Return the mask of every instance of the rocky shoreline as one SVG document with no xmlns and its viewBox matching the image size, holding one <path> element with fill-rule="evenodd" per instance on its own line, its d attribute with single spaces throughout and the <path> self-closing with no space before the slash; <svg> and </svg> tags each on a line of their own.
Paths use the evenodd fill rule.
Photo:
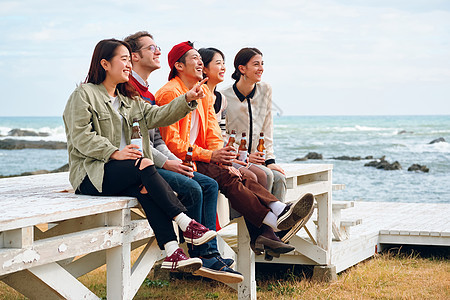
<svg viewBox="0 0 450 300">
<path fill-rule="evenodd" d="M 374 167 L 378 169 L 389 170 L 401 170 L 402 168 L 401 164 L 397 161 L 391 163 L 387 161 L 385 156 L 383 156 L 378 159 L 373 160 L 363 165 L 369 167 Z M 313 152 L 309 152 L 303 157 L 294 159 L 293 162 L 297 161 L 318 160 L 323 160 L 323 155 L 319 153 Z M 367 156 L 363 157 L 359 156 L 339 156 L 328 158 L 330 159 L 339 160 L 354 161 L 374 159 L 373 156 Z M 426 166 L 415 163 L 410 166 L 407 170 L 411 172 L 419 172 L 428 173 L 430 169 Z M 442 137 L 438 138 L 433 140 L 428 143 L 429 144 L 439 143 L 447 141 Z"/>
<path fill-rule="evenodd" d="M 50 150 L 59 149 L 66 149 L 67 147 L 66 142 L 48 141 L 41 140 L 37 141 L 24 140 L 20 139 L 10 138 L 6 138 L 4 139 L 0 139 L 0 149 L 7 150 L 33 149 L 52 149 Z M 50 133 L 41 132 L 37 132 L 29 130 L 25 130 L 16 128 L 8 131 L 7 137 L 48 137 Z"/>
<path fill-rule="evenodd" d="M 67 149 L 67 145 L 65 142 L 51 141 L 42 141 L 44 140 L 37 141 L 10 139 L 6 139 L 0 140 L 0 149 L 7 150 L 33 149 L 48 149 L 52 150 L 63 149 Z"/>
<path fill-rule="evenodd" d="M 389 170 L 401 170 L 402 168 L 401 164 L 397 161 L 391 163 L 386 160 L 384 155 L 378 159 L 376 159 L 364 164 L 364 166 L 370 167 L 374 167 L 378 169 Z M 302 158 L 297 158 L 292 161 L 294 161 L 321 160 L 323 159 L 323 155 L 319 153 L 314 152 L 310 152 Z M 340 160 L 353 161 L 366 160 L 373 159 L 373 156 L 365 156 L 364 158 L 360 156 L 350 157 L 352 156 L 340 156 L 338 157 L 332 157 L 329 159 Z M 429 172 L 429 168 L 427 166 L 416 163 L 412 165 L 406 170 L 411 171 L 422 172 L 426 173 Z"/>
</svg>

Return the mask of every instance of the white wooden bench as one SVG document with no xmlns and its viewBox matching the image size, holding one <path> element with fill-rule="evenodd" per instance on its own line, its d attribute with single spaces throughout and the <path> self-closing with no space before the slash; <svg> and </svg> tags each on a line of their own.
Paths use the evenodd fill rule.
<svg viewBox="0 0 450 300">
<path fill-rule="evenodd" d="M 96 295 L 78 281 L 78 277 L 89 272 L 106 263 L 107 267 L 107 299 L 132 299 L 156 261 L 163 257 L 146 219 L 131 210 L 139 204 L 136 199 L 129 197 L 97 197 L 77 195 L 69 191 L 68 173 L 60 173 L 0 179 L 0 279 L 27 297 L 38 299 L 99 299 Z M 130 250 L 146 244 L 135 264 L 131 266 Z"/>
<path fill-rule="evenodd" d="M 0 180 L 0 279 L 26 296 L 45 299 L 97 299 L 99 298 L 76 279 L 106 263 L 107 267 L 107 299 L 132 299 L 156 261 L 163 258 L 163 253 L 158 247 L 152 231 L 146 219 L 134 211 L 138 204 L 136 199 L 129 197 L 99 197 L 76 195 L 69 190 L 68 173 L 60 173 L 3 179 Z M 283 166 L 287 174 L 288 198 L 307 192 L 314 193 L 317 202 L 316 225 L 312 220 L 302 229 L 308 236 L 297 235 L 289 242 L 297 248 L 293 253 L 274 259 L 274 263 L 308 264 L 331 267 L 332 217 L 331 193 L 332 189 L 332 164 L 287 164 Z M 256 299 L 255 262 L 265 262 L 261 256 L 256 257 L 248 245 L 250 240 L 243 218 L 237 218 L 237 246 L 230 246 L 218 235 L 218 246 L 223 256 L 236 258 L 237 270 L 244 274 L 244 282 L 230 286 L 238 290 L 238 299 Z M 146 245 L 136 262 L 131 266 L 130 250 Z M 230 211 L 218 205 L 219 218 Z"/>
</svg>

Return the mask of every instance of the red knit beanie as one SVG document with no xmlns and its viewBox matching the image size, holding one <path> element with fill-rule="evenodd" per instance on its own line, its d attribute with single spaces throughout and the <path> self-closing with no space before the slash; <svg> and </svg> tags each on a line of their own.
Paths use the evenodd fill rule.
<svg viewBox="0 0 450 300">
<path fill-rule="evenodd" d="M 168 63 L 171 70 L 169 75 L 168 80 L 170 80 L 175 76 L 174 73 L 174 66 L 177 61 L 188 51 L 194 48 L 191 46 L 189 41 L 187 41 L 178 44 L 173 47 L 168 54 Z"/>
</svg>

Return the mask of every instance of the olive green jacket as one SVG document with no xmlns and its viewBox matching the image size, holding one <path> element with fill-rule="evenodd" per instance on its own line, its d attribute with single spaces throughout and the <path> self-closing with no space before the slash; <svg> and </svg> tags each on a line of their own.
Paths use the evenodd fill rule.
<svg viewBox="0 0 450 300">
<path fill-rule="evenodd" d="M 97 85 L 89 83 L 78 86 L 68 100 L 63 115 L 67 140 L 67 145 L 69 156 L 69 179 L 73 188 L 77 189 L 87 174 L 98 191 L 102 193 L 102 187 L 104 172 L 104 166 L 109 160 L 112 153 L 119 149 L 122 131 L 119 113 L 123 118 L 123 127 L 126 143 L 130 145 L 133 119 L 138 119 L 143 139 L 143 149 L 144 157 L 152 159 L 152 155 L 149 142 L 148 129 L 167 126 L 175 123 L 197 107 L 197 101 L 187 103 L 184 95 L 178 97 L 168 105 L 160 107 L 151 105 L 138 97 L 132 99 L 117 93 L 120 101 L 120 106 L 117 113 L 114 109 L 106 89 L 102 84 Z"/>
</svg>

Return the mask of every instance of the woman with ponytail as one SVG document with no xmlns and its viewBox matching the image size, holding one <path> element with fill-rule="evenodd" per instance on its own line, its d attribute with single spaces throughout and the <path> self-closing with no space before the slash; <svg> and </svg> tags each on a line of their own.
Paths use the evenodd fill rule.
<svg viewBox="0 0 450 300">
<path fill-rule="evenodd" d="M 234 129 L 238 137 L 243 132 L 247 132 L 248 140 L 249 162 L 255 165 L 264 171 L 267 175 L 267 187 L 279 200 L 284 202 L 286 191 L 286 179 L 284 171 L 280 166 L 275 163 L 275 157 L 273 147 L 273 129 L 272 106 L 272 90 L 269 84 L 260 81 L 264 70 L 262 52 L 256 48 L 243 48 L 236 55 L 234 62 L 235 69 L 232 76 L 236 83 L 221 92 L 227 98 L 228 104 L 226 118 L 226 125 L 227 133 Z M 265 154 L 256 150 L 261 132 L 264 133 L 264 143 L 266 150 Z"/>
</svg>

